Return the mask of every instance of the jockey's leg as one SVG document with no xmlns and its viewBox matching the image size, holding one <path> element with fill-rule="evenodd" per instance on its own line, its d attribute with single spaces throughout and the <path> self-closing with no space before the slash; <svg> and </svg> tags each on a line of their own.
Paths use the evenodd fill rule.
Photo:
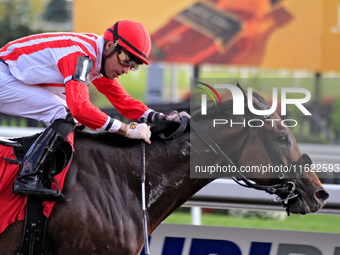
<svg viewBox="0 0 340 255">
<path fill-rule="evenodd" d="M 64 195 L 53 189 L 49 189 L 44 187 L 40 180 L 40 176 L 47 170 L 48 164 L 56 150 L 73 130 L 76 124 L 72 116 L 70 115 L 65 119 L 58 119 L 51 124 L 37 139 L 32 145 L 25 156 L 19 170 L 20 173 L 18 177 L 14 182 L 13 193 L 26 196 L 34 195 L 46 200 L 51 200 L 60 201 L 64 199 Z"/>
<path fill-rule="evenodd" d="M 20 168 L 20 174 L 14 185 L 14 193 L 24 195 L 29 195 L 34 194 L 50 200 L 58 200 L 62 199 L 62 194 L 56 197 L 57 191 L 42 187 L 40 180 L 41 173 L 49 160 L 56 149 L 74 128 L 75 122 L 73 118 L 69 113 L 67 108 L 66 99 L 62 92 L 56 93 L 55 88 L 51 88 L 54 92 L 51 91 L 47 88 L 38 85 L 26 84 L 22 82 L 13 76 L 7 67 L 0 63 L 0 93 L 0 112 L 10 115 L 23 117 L 38 120 L 47 123 L 52 123 L 33 144 L 24 159 Z"/>
</svg>

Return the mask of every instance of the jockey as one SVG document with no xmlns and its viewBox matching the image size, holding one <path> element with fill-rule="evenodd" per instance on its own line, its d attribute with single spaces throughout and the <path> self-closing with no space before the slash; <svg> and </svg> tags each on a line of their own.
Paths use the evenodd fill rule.
<svg viewBox="0 0 340 255">
<path fill-rule="evenodd" d="M 46 122 L 51 124 L 36 140 L 26 154 L 20 166 L 19 175 L 14 184 L 13 193 L 26 196 L 35 195 L 45 200 L 61 201 L 65 196 L 55 190 L 43 187 L 40 177 L 56 149 L 60 146 L 78 124 L 84 125 L 94 130 L 113 132 L 120 134 L 132 139 L 143 139 L 150 144 L 150 127 L 143 123 L 137 125 L 127 125 L 116 119 L 111 118 L 96 107 L 90 102 L 88 85 L 92 82 L 99 92 L 105 95 L 115 108 L 126 118 L 133 119 L 147 118 L 150 123 L 161 115 L 169 120 L 176 117 L 166 116 L 155 112 L 142 103 L 132 98 L 126 92 L 117 79 L 131 70 L 136 72 L 141 64 L 149 65 L 147 58 L 151 49 L 151 42 L 149 34 L 142 24 L 128 20 L 122 20 L 117 22 L 106 30 L 103 36 L 86 33 L 46 33 L 25 37 L 11 42 L 0 49 L 0 112 L 11 115 L 24 117 Z"/>
</svg>

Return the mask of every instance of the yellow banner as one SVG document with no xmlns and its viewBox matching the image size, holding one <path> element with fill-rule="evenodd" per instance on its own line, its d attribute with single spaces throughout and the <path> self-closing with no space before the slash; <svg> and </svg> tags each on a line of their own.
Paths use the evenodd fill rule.
<svg viewBox="0 0 340 255">
<path fill-rule="evenodd" d="M 170 18 L 189 6 L 198 0 L 173 0 L 169 1 L 165 0 L 126 0 L 122 1 L 114 0 L 74 0 L 73 13 L 74 32 L 90 32 L 102 35 L 106 29 L 119 20 L 130 19 L 142 23 L 150 33 L 152 33 L 164 25 Z"/>
<path fill-rule="evenodd" d="M 205 0 L 201 1 L 193 0 L 150 0 L 136 1 L 128 0 L 123 2 L 108 0 L 74 0 L 74 32 L 93 32 L 101 35 L 111 25 L 118 20 L 131 19 L 143 23 L 151 35 L 153 46 L 150 60 L 157 61 L 182 62 L 194 64 L 209 63 L 214 63 L 253 66 L 276 69 L 280 68 L 295 69 L 306 69 L 318 72 L 331 70 L 340 71 L 340 0 Z"/>
<path fill-rule="evenodd" d="M 262 67 L 274 68 L 307 69 L 319 72 L 329 70 L 340 71 L 340 62 L 338 61 L 340 56 L 340 49 L 339 45 L 340 41 L 340 0 L 287 0 L 282 2 L 281 7 L 292 17 L 288 24 L 277 30 L 268 40 L 263 60 L 260 64 Z"/>
</svg>

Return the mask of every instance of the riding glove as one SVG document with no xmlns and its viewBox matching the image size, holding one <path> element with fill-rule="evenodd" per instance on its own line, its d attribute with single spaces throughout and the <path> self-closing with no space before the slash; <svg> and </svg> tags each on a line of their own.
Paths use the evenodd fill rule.
<svg viewBox="0 0 340 255">
<path fill-rule="evenodd" d="M 164 120 L 176 122 L 181 123 L 181 118 L 184 117 L 190 119 L 191 117 L 187 112 L 183 111 L 179 113 L 178 112 L 173 110 L 174 111 L 172 111 L 165 115 L 165 114 L 157 112 L 151 112 L 148 117 L 148 122 L 154 122 L 158 120 Z"/>
<path fill-rule="evenodd" d="M 126 126 L 125 137 L 127 137 L 131 139 L 142 139 L 149 143 L 151 134 L 150 128 L 151 127 L 144 123 L 139 123 L 139 124 L 135 122 L 132 122 Z"/>
<path fill-rule="evenodd" d="M 186 117 L 186 118 L 190 119 L 191 117 L 187 112 L 183 111 L 179 113 L 176 111 L 171 111 L 171 112 L 166 115 L 165 114 L 165 119 L 168 121 L 172 121 L 181 123 L 181 119 L 182 117 Z"/>
</svg>

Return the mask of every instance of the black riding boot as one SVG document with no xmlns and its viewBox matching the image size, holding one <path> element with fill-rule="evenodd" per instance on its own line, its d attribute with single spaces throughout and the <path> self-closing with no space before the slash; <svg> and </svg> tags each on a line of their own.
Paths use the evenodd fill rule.
<svg viewBox="0 0 340 255">
<path fill-rule="evenodd" d="M 32 145 L 25 156 L 19 170 L 20 173 L 18 177 L 14 182 L 13 193 L 25 196 L 35 195 L 45 200 L 60 201 L 65 198 L 63 194 L 53 189 L 45 188 L 41 182 L 40 178 L 47 166 L 56 150 L 63 142 L 67 136 L 74 129 L 74 123 L 70 124 L 70 123 L 64 123 L 66 120 L 61 120 L 55 122 L 42 133 Z M 61 127 L 62 135 L 53 128 L 51 127 Z"/>
</svg>

